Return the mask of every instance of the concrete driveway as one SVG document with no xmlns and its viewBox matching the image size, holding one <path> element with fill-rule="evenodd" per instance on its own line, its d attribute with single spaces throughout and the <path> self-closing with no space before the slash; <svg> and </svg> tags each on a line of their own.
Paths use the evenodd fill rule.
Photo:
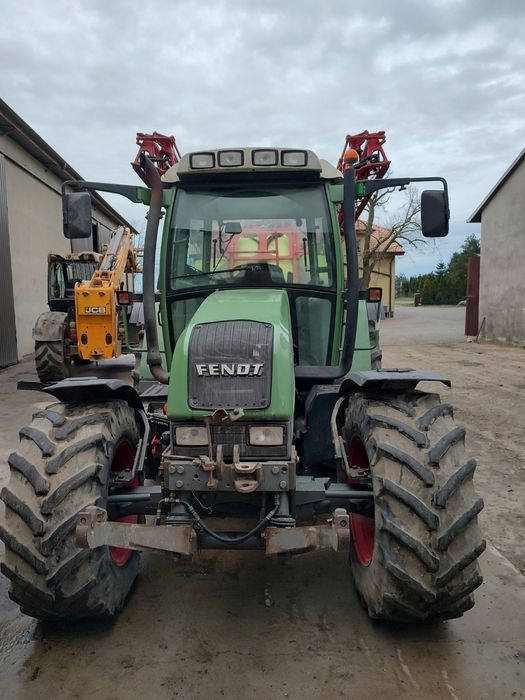
<svg viewBox="0 0 525 700">
<path fill-rule="evenodd" d="M 382 345 L 392 345 L 411 341 L 417 345 L 444 344 L 464 341 L 465 307 L 451 306 L 419 306 L 419 307 L 396 305 L 394 317 L 390 319 L 384 319 L 381 323 Z"/>
</svg>

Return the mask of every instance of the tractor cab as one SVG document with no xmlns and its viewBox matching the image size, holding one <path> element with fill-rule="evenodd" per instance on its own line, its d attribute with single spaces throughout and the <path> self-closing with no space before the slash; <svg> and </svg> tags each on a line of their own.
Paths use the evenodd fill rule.
<svg viewBox="0 0 525 700">
<path fill-rule="evenodd" d="M 265 177 L 265 183 L 252 182 L 246 185 L 212 186 L 201 187 L 178 189 L 167 239 L 164 280 L 169 322 L 170 346 L 174 346 L 189 321 L 203 301 L 215 292 L 245 289 L 248 296 L 254 289 L 284 290 L 288 301 L 293 339 L 294 364 L 328 366 L 335 357 L 334 342 L 338 348 L 339 334 L 331 333 L 336 314 L 341 312 L 342 262 L 334 232 L 339 236 L 339 230 L 328 202 L 326 184 L 320 180 L 306 183 L 301 188 L 295 183 L 288 186 Z"/>
</svg>

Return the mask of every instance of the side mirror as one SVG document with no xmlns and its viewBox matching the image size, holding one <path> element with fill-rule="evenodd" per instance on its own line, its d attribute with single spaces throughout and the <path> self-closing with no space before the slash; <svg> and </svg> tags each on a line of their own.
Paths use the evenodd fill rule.
<svg viewBox="0 0 525 700">
<path fill-rule="evenodd" d="M 424 190 L 421 195 L 421 224 L 422 232 L 425 237 L 444 237 L 448 235 L 449 227 L 449 216 L 447 202 L 444 190 Z"/>
<path fill-rule="evenodd" d="M 63 198 L 63 232 L 65 237 L 69 239 L 80 239 L 92 237 L 92 222 L 91 199 L 89 192 L 75 192 L 65 194 Z"/>
</svg>

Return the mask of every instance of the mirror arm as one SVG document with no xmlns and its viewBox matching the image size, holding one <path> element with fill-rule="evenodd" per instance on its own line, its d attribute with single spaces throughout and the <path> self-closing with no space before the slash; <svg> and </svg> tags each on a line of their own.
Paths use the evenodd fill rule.
<svg viewBox="0 0 525 700">
<path fill-rule="evenodd" d="M 405 187 L 411 183 L 418 182 L 441 182 L 443 185 L 445 197 L 446 213 L 448 219 L 450 215 L 447 181 L 441 177 L 420 177 L 416 178 L 394 178 L 371 180 L 362 181 L 357 184 L 364 186 L 362 192 L 364 197 L 368 197 L 375 192 L 382 189 Z"/>
<path fill-rule="evenodd" d="M 136 203 L 142 203 L 149 204 L 144 199 L 143 192 L 144 188 L 130 185 L 121 185 L 109 183 L 94 182 L 73 180 L 63 182 L 61 189 L 63 198 L 65 196 L 67 187 L 71 187 L 74 191 L 93 190 L 97 190 L 121 195 Z"/>
</svg>

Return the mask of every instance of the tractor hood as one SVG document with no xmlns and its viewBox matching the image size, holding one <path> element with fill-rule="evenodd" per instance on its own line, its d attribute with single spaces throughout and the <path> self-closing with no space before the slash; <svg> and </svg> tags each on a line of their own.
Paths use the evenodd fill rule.
<svg viewBox="0 0 525 700">
<path fill-rule="evenodd" d="M 250 418 L 264 417 L 268 419 L 291 419 L 294 409 L 294 382 L 293 349 L 288 295 L 283 290 L 253 289 L 217 290 L 205 299 L 177 341 L 171 368 L 167 407 L 167 415 L 172 420 L 196 419 L 221 408 L 228 410 L 242 409 Z"/>
</svg>

